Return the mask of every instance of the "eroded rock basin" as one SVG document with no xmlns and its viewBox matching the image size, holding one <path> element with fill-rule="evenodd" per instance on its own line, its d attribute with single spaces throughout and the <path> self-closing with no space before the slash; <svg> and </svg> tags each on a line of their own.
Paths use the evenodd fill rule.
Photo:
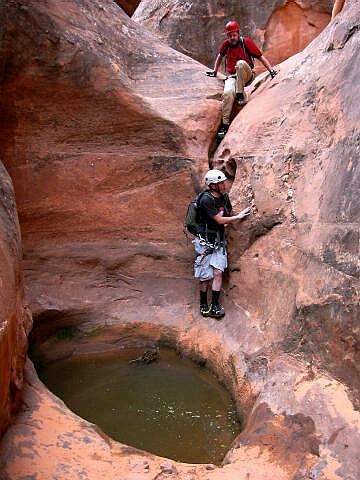
<svg viewBox="0 0 360 480">
<path fill-rule="evenodd" d="M 132 359 L 139 359 L 146 352 L 158 352 L 151 350 L 128 348 L 109 355 L 83 356 L 75 356 L 50 363 L 38 363 L 37 370 L 40 378 L 52 392 L 62 399 L 71 410 L 83 418 L 97 425 L 112 438 L 126 444 L 173 460 L 190 463 L 209 463 L 220 464 L 240 430 L 240 424 L 234 403 L 229 393 L 209 370 L 198 364 L 181 356 L 174 350 L 162 346 L 151 363 L 136 362 Z"/>
<path fill-rule="evenodd" d="M 239 349 L 241 337 L 234 343 L 234 331 L 230 330 L 231 318 L 227 317 L 222 323 L 202 320 L 195 324 L 190 316 L 181 321 L 177 319 L 177 327 L 164 323 L 136 323 L 105 325 L 101 327 L 88 323 L 78 330 L 80 323 L 76 317 L 63 317 L 63 323 L 59 317 L 48 318 L 33 330 L 32 337 L 40 347 L 36 352 L 36 356 L 59 364 L 68 357 L 88 359 L 92 357 L 117 356 L 123 349 L 143 346 L 147 349 L 157 345 L 166 345 L 213 371 L 231 393 L 238 411 L 242 410 L 246 419 L 243 431 L 236 437 L 219 467 L 209 463 L 181 463 L 131 446 L 127 443 L 115 441 L 96 425 L 75 414 L 40 382 L 29 361 L 26 370 L 23 408 L 14 424 L 6 433 L 0 443 L 0 465 L 4 472 L 6 480 L 22 480 L 28 477 L 40 480 L 82 478 L 93 480 L 100 478 L 113 478 L 129 480 L 174 478 L 184 480 L 231 480 L 238 478 L 257 480 L 287 480 L 316 478 L 358 480 L 358 443 L 360 427 L 360 415 L 353 408 L 345 388 L 337 381 L 292 356 L 277 353 L 246 360 Z M 332 475 L 333 471 L 346 472 L 344 476 Z"/>
</svg>

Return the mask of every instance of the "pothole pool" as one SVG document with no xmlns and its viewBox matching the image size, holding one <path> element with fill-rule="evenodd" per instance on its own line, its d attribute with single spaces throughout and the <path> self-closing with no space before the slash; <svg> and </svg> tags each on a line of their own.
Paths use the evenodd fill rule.
<svg viewBox="0 0 360 480">
<path fill-rule="evenodd" d="M 54 362 L 37 367 L 39 376 L 49 389 L 64 401 L 70 409 L 83 418 L 98 425 L 107 435 L 123 443 L 178 461 L 190 463 L 211 463 L 220 464 L 241 428 L 235 406 L 229 393 L 207 369 L 185 358 L 181 358 L 175 351 L 167 348 L 161 348 L 159 358 L 154 362 L 147 364 L 130 362 L 143 354 L 145 350 L 133 349 L 126 349 L 109 358 L 73 358 Z"/>
</svg>

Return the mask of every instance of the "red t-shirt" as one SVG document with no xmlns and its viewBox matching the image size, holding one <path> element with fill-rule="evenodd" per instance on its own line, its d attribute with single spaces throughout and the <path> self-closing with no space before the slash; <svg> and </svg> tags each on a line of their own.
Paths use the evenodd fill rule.
<svg viewBox="0 0 360 480">
<path fill-rule="evenodd" d="M 254 57 L 258 58 L 262 56 L 262 53 L 256 44 L 248 37 L 243 37 L 246 51 L 242 46 L 242 42 L 240 41 L 234 46 L 231 45 L 228 39 L 223 42 L 220 48 L 220 56 L 226 56 L 226 69 L 229 74 L 233 74 L 237 71 L 235 69 L 237 61 L 244 60 L 248 63 L 251 68 L 253 68 L 252 62 L 246 50 Z"/>
</svg>

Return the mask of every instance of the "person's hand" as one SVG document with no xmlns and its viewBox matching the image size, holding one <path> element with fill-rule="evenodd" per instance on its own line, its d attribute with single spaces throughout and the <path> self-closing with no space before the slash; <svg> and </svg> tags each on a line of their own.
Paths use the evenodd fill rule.
<svg viewBox="0 0 360 480">
<path fill-rule="evenodd" d="M 215 77 L 217 76 L 217 72 L 214 70 L 210 70 L 212 71 L 206 71 L 205 74 L 210 77 Z"/>
<path fill-rule="evenodd" d="M 244 218 L 250 214 L 251 213 L 251 209 L 252 208 L 248 207 L 247 208 L 240 212 L 237 216 L 239 220 L 243 219 Z"/>
<path fill-rule="evenodd" d="M 276 76 L 278 72 L 274 69 L 273 69 L 269 70 L 269 72 L 272 80 L 275 76 Z"/>
</svg>

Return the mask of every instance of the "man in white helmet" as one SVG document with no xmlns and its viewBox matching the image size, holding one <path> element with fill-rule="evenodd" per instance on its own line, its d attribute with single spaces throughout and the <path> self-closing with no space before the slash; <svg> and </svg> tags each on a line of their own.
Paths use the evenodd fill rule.
<svg viewBox="0 0 360 480">
<path fill-rule="evenodd" d="M 197 255 L 194 266 L 194 276 L 200 280 L 200 311 L 203 316 L 209 316 L 215 318 L 220 318 L 225 315 L 225 311 L 223 307 L 219 302 L 219 298 L 222 284 L 222 275 L 227 265 L 227 258 L 225 234 L 225 225 L 236 222 L 244 218 L 251 213 L 250 208 L 247 208 L 238 214 L 231 216 L 232 206 L 229 198 L 225 191 L 226 187 L 226 176 L 220 170 L 212 169 L 207 172 L 205 176 L 205 183 L 208 188 L 200 197 L 198 204 L 198 227 L 194 241 L 195 249 Z M 208 304 L 207 292 L 211 283 L 212 294 L 211 305 Z"/>
</svg>

